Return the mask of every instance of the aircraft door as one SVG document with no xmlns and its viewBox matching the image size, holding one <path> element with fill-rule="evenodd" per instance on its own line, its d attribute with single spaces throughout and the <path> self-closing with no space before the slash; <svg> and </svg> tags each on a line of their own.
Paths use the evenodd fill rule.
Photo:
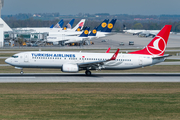
<svg viewBox="0 0 180 120">
<path fill-rule="evenodd" d="M 25 54 L 24 57 L 24 62 L 29 62 L 29 59 L 28 54 Z"/>
<path fill-rule="evenodd" d="M 139 58 L 139 65 L 143 65 L 143 57 L 141 55 Z"/>
</svg>

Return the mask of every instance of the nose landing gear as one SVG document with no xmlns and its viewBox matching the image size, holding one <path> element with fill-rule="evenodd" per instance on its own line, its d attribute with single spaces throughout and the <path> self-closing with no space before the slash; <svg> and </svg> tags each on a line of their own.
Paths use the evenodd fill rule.
<svg viewBox="0 0 180 120">
<path fill-rule="evenodd" d="M 20 74 L 23 75 L 24 73 L 22 68 Z"/>
</svg>

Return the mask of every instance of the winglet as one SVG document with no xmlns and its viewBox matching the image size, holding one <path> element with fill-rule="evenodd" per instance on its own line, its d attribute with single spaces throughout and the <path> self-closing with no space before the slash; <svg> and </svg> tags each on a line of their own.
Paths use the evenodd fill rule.
<svg viewBox="0 0 180 120">
<path fill-rule="evenodd" d="M 110 60 L 115 60 L 118 54 L 120 49 L 118 49 L 115 53 Z"/>
<path fill-rule="evenodd" d="M 110 46 L 106 52 L 107 53 L 109 53 L 111 48 Z"/>
</svg>

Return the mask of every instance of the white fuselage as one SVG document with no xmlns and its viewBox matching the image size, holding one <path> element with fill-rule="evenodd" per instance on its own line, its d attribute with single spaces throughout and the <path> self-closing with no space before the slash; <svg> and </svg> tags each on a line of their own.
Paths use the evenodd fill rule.
<svg viewBox="0 0 180 120">
<path fill-rule="evenodd" d="M 49 33 L 49 36 L 47 36 L 47 42 L 53 42 L 68 41 L 65 43 L 79 42 L 83 40 L 84 39 L 88 39 L 99 38 L 107 36 L 107 35 L 111 33 L 105 32 L 97 32 L 96 36 L 80 37 L 78 36 L 83 33 L 81 32 L 83 31 L 79 32 L 78 31 L 74 32 L 68 31 L 66 32 L 61 32 L 57 33 L 59 32 L 56 32 L 52 33 L 54 32 Z"/>
<path fill-rule="evenodd" d="M 163 62 L 164 58 L 155 59 L 151 58 L 154 56 L 148 55 L 126 54 L 118 54 L 117 58 L 115 60 L 104 62 L 100 65 L 97 64 L 95 65 L 90 64 L 88 67 L 88 63 L 96 62 L 98 61 L 107 60 L 111 58 L 113 54 L 111 53 L 91 53 L 71 52 L 53 52 L 39 51 L 35 51 L 33 52 L 24 52 L 16 54 L 12 57 L 9 58 L 5 60 L 5 62 L 13 66 L 21 68 L 59 68 L 61 69 L 64 64 L 72 65 L 76 65 L 79 67 L 81 67 L 77 72 L 80 70 L 86 69 L 87 66 L 89 70 L 90 69 L 108 69 L 115 70 L 130 69 L 142 67 L 157 64 L 155 63 Z M 82 63 L 87 63 L 85 67 L 81 66 L 78 65 Z"/>
<path fill-rule="evenodd" d="M 41 27 L 37 28 L 39 27 L 28 27 L 30 28 L 26 27 L 28 28 L 14 28 L 14 30 L 28 31 L 32 31 L 32 33 L 52 33 L 50 32 L 57 33 L 71 32 L 72 32 L 76 31 L 71 29 L 64 30 L 61 28 L 55 28 Z"/>
</svg>

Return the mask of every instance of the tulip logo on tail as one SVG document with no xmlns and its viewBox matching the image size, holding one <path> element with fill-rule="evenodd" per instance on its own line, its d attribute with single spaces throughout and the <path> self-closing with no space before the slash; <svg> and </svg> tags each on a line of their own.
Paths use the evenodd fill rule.
<svg viewBox="0 0 180 120">
<path fill-rule="evenodd" d="M 107 26 L 107 23 L 103 22 L 101 26 L 104 28 Z"/>
<path fill-rule="evenodd" d="M 112 29 L 113 28 L 113 24 L 111 23 L 109 23 L 108 26 L 109 29 Z"/>
<path fill-rule="evenodd" d="M 162 37 L 158 36 L 157 36 L 153 39 L 155 40 L 151 42 L 146 48 L 148 52 L 152 55 L 160 55 L 164 52 L 166 47 L 166 43 L 164 39 Z"/>
</svg>

